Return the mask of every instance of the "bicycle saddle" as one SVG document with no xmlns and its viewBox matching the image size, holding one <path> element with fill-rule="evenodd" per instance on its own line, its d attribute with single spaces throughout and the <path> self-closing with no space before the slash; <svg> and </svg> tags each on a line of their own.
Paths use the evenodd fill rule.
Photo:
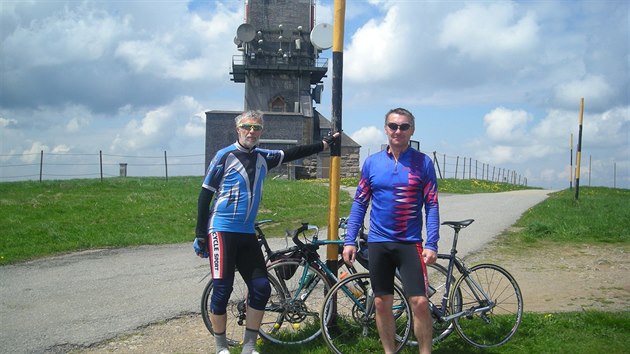
<svg viewBox="0 0 630 354">
<path fill-rule="evenodd" d="M 457 221 L 445 221 L 441 224 L 444 225 L 446 225 L 451 227 L 454 228 L 460 229 L 464 228 L 468 226 L 474 222 L 474 219 L 465 219 L 467 220 Z"/>
</svg>

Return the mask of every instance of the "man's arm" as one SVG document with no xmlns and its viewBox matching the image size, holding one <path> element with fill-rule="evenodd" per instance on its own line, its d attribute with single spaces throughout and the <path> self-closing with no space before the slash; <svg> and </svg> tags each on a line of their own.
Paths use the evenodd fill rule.
<svg viewBox="0 0 630 354">
<path fill-rule="evenodd" d="M 337 143 L 340 135 L 337 131 L 335 134 L 326 136 L 322 140 L 322 141 L 307 145 L 302 145 L 283 150 L 284 155 L 283 162 L 290 162 L 310 155 L 318 153 L 324 150 Z"/>
<path fill-rule="evenodd" d="M 440 224 L 437 177 L 436 176 L 432 161 L 427 156 L 426 158 L 425 169 L 428 179 L 424 187 L 424 203 L 427 239 L 424 246 L 425 249 L 431 250 L 437 253 L 438 251 L 438 242 L 440 237 L 439 232 Z"/>
<path fill-rule="evenodd" d="M 210 203 L 213 197 L 214 193 L 208 189 L 202 187 L 198 197 L 197 218 L 197 222 L 195 232 L 197 243 L 202 250 L 208 251 L 208 224 L 210 209 Z"/>
</svg>

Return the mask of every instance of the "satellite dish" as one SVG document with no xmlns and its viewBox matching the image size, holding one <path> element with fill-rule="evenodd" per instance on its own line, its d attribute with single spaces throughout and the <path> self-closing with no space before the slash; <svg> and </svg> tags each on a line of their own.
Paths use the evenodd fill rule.
<svg viewBox="0 0 630 354">
<path fill-rule="evenodd" d="M 256 34 L 256 32 L 254 28 L 251 24 L 246 23 L 242 23 L 237 29 L 237 38 L 240 40 L 244 42 L 248 42 L 254 39 Z"/>
<path fill-rule="evenodd" d="M 318 49 L 323 50 L 331 48 L 333 43 L 333 25 L 322 23 L 315 26 L 311 32 L 310 37 L 311 43 Z"/>
</svg>

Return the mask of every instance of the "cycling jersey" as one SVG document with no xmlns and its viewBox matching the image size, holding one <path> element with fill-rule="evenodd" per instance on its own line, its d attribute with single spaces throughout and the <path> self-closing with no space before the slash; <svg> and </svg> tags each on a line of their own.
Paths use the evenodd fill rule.
<svg viewBox="0 0 630 354">
<path fill-rule="evenodd" d="M 209 166 L 208 171 L 202 186 L 216 194 L 210 212 L 209 231 L 228 231 L 238 233 L 255 233 L 254 225 L 262 192 L 263 182 L 268 170 L 282 163 L 284 155 L 281 150 L 268 150 L 255 148 L 250 151 L 242 146 L 237 142 L 217 152 Z"/>
<path fill-rule="evenodd" d="M 432 161 L 428 156 L 412 148 L 407 148 L 396 160 L 388 149 L 372 155 L 365 160 L 349 217 L 347 227 L 346 245 L 355 245 L 358 232 L 363 223 L 366 212 L 371 201 L 370 223 L 367 242 L 408 242 L 413 243 L 422 242 L 423 217 L 421 212 L 424 205 L 428 238 L 423 248 L 437 252 L 439 236 L 439 213 L 437 181 Z"/>
<path fill-rule="evenodd" d="M 255 233 L 254 223 L 256 218 L 260 201 L 262 195 L 263 183 L 268 171 L 284 162 L 289 162 L 322 151 L 323 147 L 322 141 L 307 145 L 302 145 L 283 150 L 269 150 L 255 147 L 250 150 L 236 142 L 231 145 L 218 151 L 210 163 L 207 173 L 202 185 L 202 192 L 199 199 L 197 237 L 205 237 L 208 232 L 219 231 L 227 231 L 235 233 Z M 209 218 L 207 228 L 201 223 Z M 207 205 L 212 199 L 212 204 L 209 211 Z"/>
</svg>

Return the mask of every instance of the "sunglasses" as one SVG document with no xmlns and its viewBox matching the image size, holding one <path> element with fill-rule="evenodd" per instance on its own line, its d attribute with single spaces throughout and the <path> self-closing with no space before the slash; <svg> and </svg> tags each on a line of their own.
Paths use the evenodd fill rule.
<svg viewBox="0 0 630 354">
<path fill-rule="evenodd" d="M 249 131 L 253 129 L 255 131 L 261 131 L 263 128 L 263 126 L 259 124 L 239 124 L 238 127 L 247 131 Z"/>
<path fill-rule="evenodd" d="M 387 127 L 393 131 L 397 131 L 399 129 L 402 131 L 407 131 L 412 126 L 408 123 L 404 123 L 399 125 L 395 123 L 387 123 Z"/>
</svg>

